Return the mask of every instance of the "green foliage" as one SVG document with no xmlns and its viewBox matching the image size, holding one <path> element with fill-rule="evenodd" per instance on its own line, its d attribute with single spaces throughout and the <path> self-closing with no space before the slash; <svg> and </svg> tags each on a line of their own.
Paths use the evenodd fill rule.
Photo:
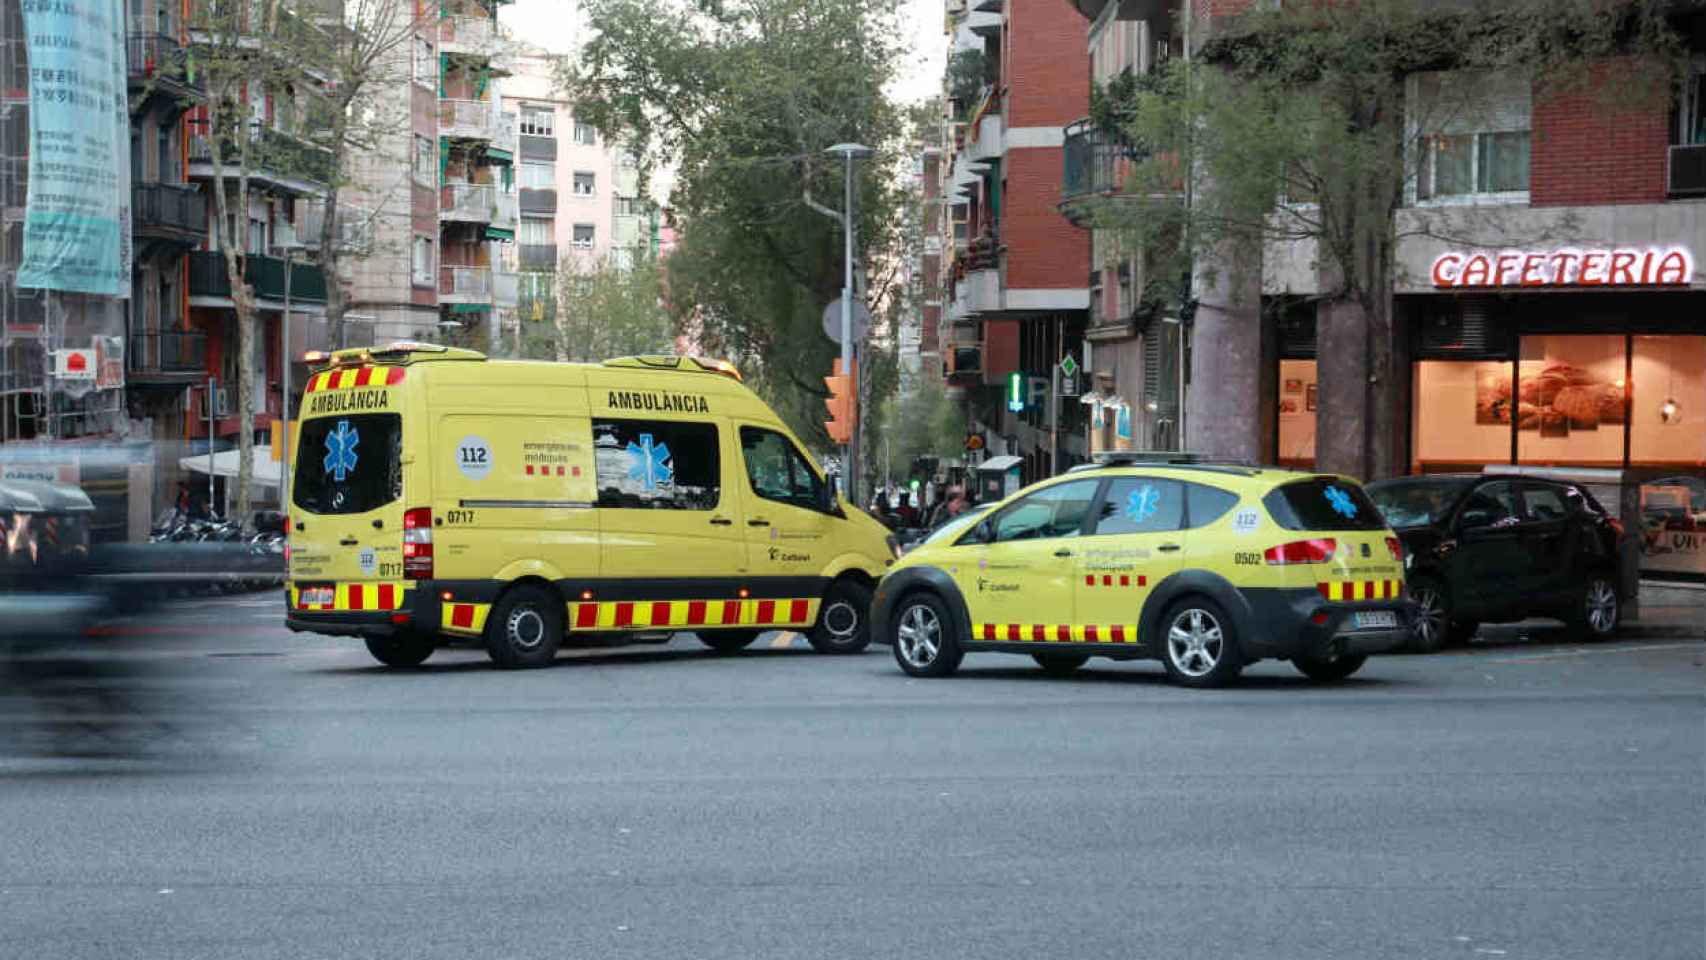
<svg viewBox="0 0 1706 960">
<path fill-rule="evenodd" d="M 949 99 L 959 103 L 963 111 L 969 111 L 979 97 L 985 86 L 991 82 L 989 64 L 983 51 L 979 49 L 966 49 L 953 52 L 948 59 L 947 84 Z"/>
<path fill-rule="evenodd" d="M 842 233 L 837 223 L 805 205 L 804 194 L 839 209 L 843 167 L 822 150 L 841 141 L 878 147 L 878 156 L 861 163 L 857 187 L 858 255 L 867 260 L 892 244 L 894 213 L 903 198 L 890 172 L 903 146 L 901 113 L 883 91 L 899 60 L 899 24 L 892 0 L 860 4 L 789 0 L 725 0 L 711 16 L 694 3 L 641 0 L 592 0 L 585 9 L 593 34 L 574 61 L 564 63 L 558 76 L 582 119 L 627 144 L 640 160 L 643 185 L 660 163 L 674 162 L 677 174 L 670 202 L 682 239 L 668 261 L 668 303 L 683 329 L 705 352 L 731 358 L 808 444 L 825 446 L 822 381 L 838 348 L 822 335 L 820 315 L 842 285 Z M 884 294 L 873 285 L 868 302 Z"/>
<path fill-rule="evenodd" d="M 584 263 L 566 257 L 557 275 L 555 299 L 539 321 L 522 316 L 517 354 L 525 358 L 595 362 L 618 356 L 674 353 L 675 324 L 663 303 L 663 273 L 658 261 L 648 256 L 628 267 L 619 267 L 608 260 L 593 264 Z"/>
<path fill-rule="evenodd" d="M 886 406 L 884 417 L 894 425 L 887 435 L 886 455 L 890 475 L 898 479 L 907 477 L 915 458 L 934 457 L 943 460 L 964 456 L 963 444 L 967 428 L 964 406 L 947 396 L 941 384 L 933 381 L 925 381 L 916 385 L 910 392 L 892 397 Z"/>
</svg>

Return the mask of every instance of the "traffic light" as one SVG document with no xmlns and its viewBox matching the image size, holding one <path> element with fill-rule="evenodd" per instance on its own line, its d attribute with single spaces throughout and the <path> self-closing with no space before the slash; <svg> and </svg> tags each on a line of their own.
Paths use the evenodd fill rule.
<svg viewBox="0 0 1706 960">
<path fill-rule="evenodd" d="M 857 363 L 853 364 L 850 372 L 844 374 L 841 360 L 837 358 L 834 363 L 832 376 L 822 378 L 831 395 L 825 401 L 830 418 L 825 425 L 831 440 L 838 444 L 851 444 L 857 413 L 856 395 L 857 373 Z"/>
</svg>

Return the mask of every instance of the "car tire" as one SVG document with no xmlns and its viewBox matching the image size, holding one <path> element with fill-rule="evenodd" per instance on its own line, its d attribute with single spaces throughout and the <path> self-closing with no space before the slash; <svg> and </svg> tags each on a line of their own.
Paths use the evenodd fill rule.
<svg viewBox="0 0 1706 960">
<path fill-rule="evenodd" d="M 484 637 L 489 655 L 497 666 L 511 669 L 543 666 L 553 661 L 563 638 L 564 604 L 554 593 L 536 585 L 523 584 L 510 588 L 493 610 L 486 625 Z"/>
<path fill-rule="evenodd" d="M 1032 655 L 1033 660 L 1047 673 L 1052 676 L 1065 676 L 1074 672 L 1091 658 L 1088 654 L 1062 653 L 1038 653 Z"/>
<path fill-rule="evenodd" d="M 872 596 L 870 590 L 858 582 L 848 579 L 840 579 L 831 584 L 822 601 L 817 622 L 807 636 L 811 646 L 820 653 L 833 654 L 852 654 L 862 652 L 871 642 L 869 620 Z"/>
<path fill-rule="evenodd" d="M 1363 666 L 1367 659 L 1366 655 L 1339 654 L 1320 657 L 1306 655 L 1293 658 L 1293 666 L 1311 680 L 1318 682 L 1337 682 L 1348 678 Z"/>
<path fill-rule="evenodd" d="M 434 651 L 436 645 L 432 637 L 415 634 L 405 634 L 397 636 L 365 638 L 367 649 L 376 660 L 389 667 L 415 667 L 425 662 Z"/>
<path fill-rule="evenodd" d="M 695 634 L 699 641 L 717 653 L 733 653 L 745 648 L 754 642 L 762 631 L 754 630 L 718 630 L 716 631 L 706 631 Z"/>
<path fill-rule="evenodd" d="M 1431 579 L 1419 579 L 1412 582 L 1410 592 L 1417 605 L 1416 617 L 1412 628 L 1409 649 L 1416 653 L 1431 654 L 1450 646 L 1464 644 L 1474 635 L 1479 626 L 1478 622 L 1455 619 L 1452 615 L 1452 606 L 1449 595 L 1441 583 Z"/>
<path fill-rule="evenodd" d="M 1180 685 L 1196 688 L 1213 688 L 1227 685 L 1238 677 L 1245 663 L 1232 621 L 1220 605 L 1204 596 L 1188 596 L 1174 603 L 1160 620 L 1161 657 L 1169 679 Z"/>
<path fill-rule="evenodd" d="M 916 592 L 906 596 L 895 606 L 890 639 L 896 661 L 904 672 L 913 677 L 946 677 L 957 670 L 964 654 L 946 606 L 937 595 L 927 592 Z"/>
<path fill-rule="evenodd" d="M 1579 640 L 1596 641 L 1609 639 L 1615 635 L 1620 624 L 1622 608 L 1615 584 L 1610 575 L 1594 571 L 1576 591 L 1573 602 L 1564 618 L 1572 634 Z"/>
</svg>

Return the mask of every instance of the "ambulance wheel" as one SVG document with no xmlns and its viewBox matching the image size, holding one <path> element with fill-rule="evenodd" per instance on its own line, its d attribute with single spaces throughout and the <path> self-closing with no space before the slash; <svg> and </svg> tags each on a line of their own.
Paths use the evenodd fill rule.
<svg viewBox="0 0 1706 960">
<path fill-rule="evenodd" d="M 842 579 L 834 582 L 824 596 L 817 623 L 810 633 L 808 639 L 813 648 L 820 653 L 837 654 L 851 654 L 863 651 L 870 643 L 869 613 L 872 597 L 871 590 L 852 580 Z"/>
<path fill-rule="evenodd" d="M 1059 653 L 1040 653 L 1031 655 L 1035 662 L 1047 673 L 1053 676 L 1064 676 L 1072 673 L 1089 661 L 1089 655 L 1085 654 Z"/>
<path fill-rule="evenodd" d="M 955 635 L 946 605 L 933 593 L 920 591 L 907 595 L 895 608 L 891 639 L 896 661 L 906 674 L 916 677 L 944 677 L 953 673 L 960 665 L 964 652 Z"/>
<path fill-rule="evenodd" d="M 1163 665 L 1169 678 L 1176 684 L 1196 688 L 1224 687 L 1238 678 L 1244 664 L 1232 621 L 1218 604 L 1201 595 L 1190 595 L 1175 603 L 1162 618 Z"/>
<path fill-rule="evenodd" d="M 752 644 L 761 633 L 757 630 L 709 630 L 695 634 L 701 642 L 717 653 L 730 653 L 738 651 Z"/>
<path fill-rule="evenodd" d="M 433 638 L 414 634 L 405 634 L 400 636 L 384 637 L 366 637 L 365 642 L 370 654 L 381 663 L 391 667 L 415 667 L 428 659 L 435 649 Z"/>
<path fill-rule="evenodd" d="M 554 660 L 563 636 L 564 607 L 560 599 L 541 587 L 523 584 L 509 589 L 491 613 L 485 628 L 485 641 L 490 657 L 497 666 L 505 668 L 536 667 L 549 664 Z"/>
</svg>

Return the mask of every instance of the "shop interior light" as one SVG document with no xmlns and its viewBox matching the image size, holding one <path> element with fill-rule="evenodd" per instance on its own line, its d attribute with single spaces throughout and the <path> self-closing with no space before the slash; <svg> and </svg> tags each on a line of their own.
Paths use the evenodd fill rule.
<svg viewBox="0 0 1706 960">
<path fill-rule="evenodd" d="M 1667 398 L 1661 405 L 1659 410 L 1662 421 L 1666 424 L 1672 424 L 1676 422 L 1680 419 L 1680 406 L 1674 398 Z"/>
</svg>

